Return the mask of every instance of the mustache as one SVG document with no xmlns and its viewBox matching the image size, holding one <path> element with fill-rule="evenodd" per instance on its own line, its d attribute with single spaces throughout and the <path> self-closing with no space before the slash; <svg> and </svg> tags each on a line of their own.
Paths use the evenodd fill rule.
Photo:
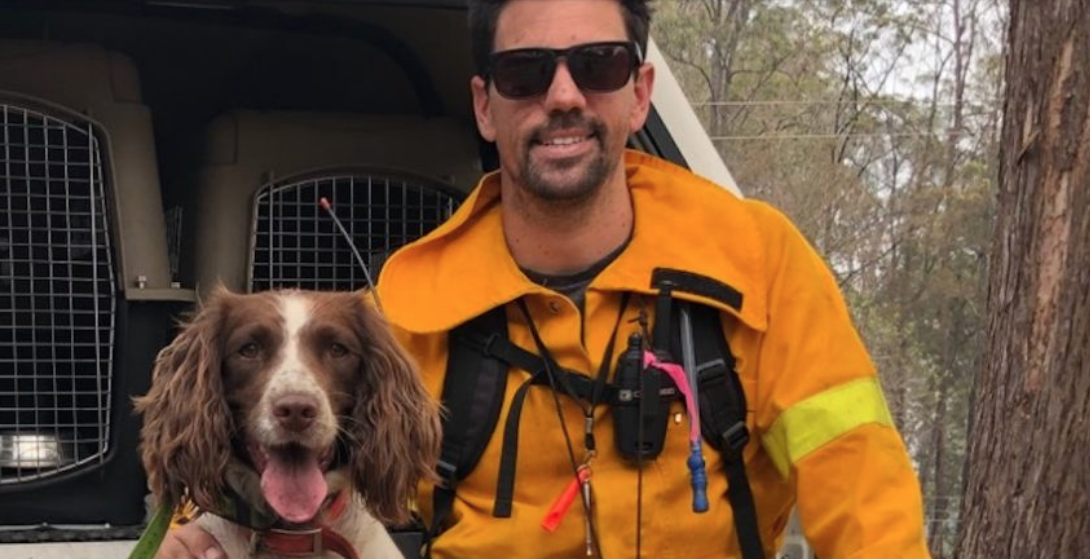
<svg viewBox="0 0 1090 559">
<path fill-rule="evenodd" d="M 583 114 L 569 112 L 570 113 L 558 113 L 550 114 L 547 121 L 533 130 L 529 137 L 530 143 L 541 143 L 546 135 L 561 130 L 576 128 L 580 128 L 588 130 L 591 135 L 601 138 L 604 133 L 604 127 L 600 120 L 587 118 Z"/>
</svg>

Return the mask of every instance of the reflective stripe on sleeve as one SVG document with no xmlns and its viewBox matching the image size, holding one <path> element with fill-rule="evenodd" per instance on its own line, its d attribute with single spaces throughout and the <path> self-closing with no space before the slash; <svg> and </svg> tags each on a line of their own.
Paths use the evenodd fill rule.
<svg viewBox="0 0 1090 559">
<path fill-rule="evenodd" d="M 859 426 L 875 423 L 892 427 L 892 419 L 881 388 L 876 377 L 866 377 L 831 388 L 808 398 L 785 410 L 762 438 L 763 444 L 781 475 L 788 477 L 792 466 L 823 445 Z"/>
</svg>

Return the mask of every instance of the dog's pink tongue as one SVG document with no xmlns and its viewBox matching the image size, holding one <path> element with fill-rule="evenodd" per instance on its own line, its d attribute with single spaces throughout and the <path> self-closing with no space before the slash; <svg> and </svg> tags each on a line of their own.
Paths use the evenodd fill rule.
<svg viewBox="0 0 1090 559">
<path fill-rule="evenodd" d="M 318 463 L 317 456 L 312 454 L 301 460 L 286 460 L 282 457 L 270 456 L 268 463 L 261 477 L 261 487 L 265 499 L 282 518 L 294 523 L 303 523 L 312 519 L 318 512 L 327 494 L 327 484 Z"/>
</svg>

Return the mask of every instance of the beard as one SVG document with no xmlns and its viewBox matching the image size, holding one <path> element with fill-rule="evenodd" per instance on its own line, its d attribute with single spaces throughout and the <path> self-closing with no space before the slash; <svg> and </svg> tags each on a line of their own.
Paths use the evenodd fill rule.
<svg viewBox="0 0 1090 559">
<path fill-rule="evenodd" d="M 602 187 L 608 177 L 612 175 L 620 159 L 619 154 L 609 152 L 610 140 L 609 134 L 602 122 L 595 119 L 587 119 L 577 113 L 551 114 L 549 121 L 533 130 L 520 153 L 520 182 L 527 191 L 537 198 L 552 202 L 578 203 L 594 196 Z M 550 132 L 571 128 L 583 129 L 591 132 L 587 141 L 596 143 L 598 148 L 594 153 L 566 160 L 536 161 L 531 155 L 534 146 L 541 144 L 544 137 Z"/>
</svg>

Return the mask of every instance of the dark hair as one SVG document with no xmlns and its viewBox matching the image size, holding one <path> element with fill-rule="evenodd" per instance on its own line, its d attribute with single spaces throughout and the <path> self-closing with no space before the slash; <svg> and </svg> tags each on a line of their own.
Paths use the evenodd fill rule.
<svg viewBox="0 0 1090 559">
<path fill-rule="evenodd" d="M 472 52 L 477 74 L 481 76 L 487 76 L 489 58 L 493 51 L 499 15 L 503 8 L 511 0 L 469 0 L 468 20 Z M 646 57 L 651 11 L 649 4 L 650 0 L 614 0 L 621 4 L 628 39 L 635 42 L 639 47 L 642 55 Z"/>
</svg>

